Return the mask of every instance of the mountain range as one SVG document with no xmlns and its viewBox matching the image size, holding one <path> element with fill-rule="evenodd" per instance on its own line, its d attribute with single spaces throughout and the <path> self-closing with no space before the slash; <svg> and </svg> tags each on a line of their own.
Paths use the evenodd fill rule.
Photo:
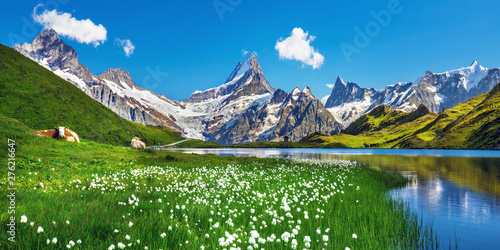
<svg viewBox="0 0 500 250">
<path fill-rule="evenodd" d="M 416 110 L 420 104 L 424 104 L 432 112 L 437 113 L 447 108 L 451 108 L 458 104 L 466 101 L 473 97 L 484 93 L 492 89 L 500 80 L 500 68 L 488 69 L 483 67 L 475 60 L 470 66 L 441 73 L 433 73 L 428 71 L 413 82 L 403 82 L 388 86 L 382 90 L 376 90 L 372 88 L 361 88 L 355 83 L 350 82 L 345 83 L 339 75 L 333 87 L 331 94 L 327 99 L 325 105 L 328 110 L 332 113 L 337 120 L 347 127 L 357 119 L 379 105 L 384 104 L 394 109 L 406 112 L 410 112 Z"/>
<path fill-rule="evenodd" d="M 279 141 L 288 135 L 291 141 L 297 141 L 311 133 L 318 132 L 328 135 L 337 133 L 382 103 L 396 110 L 408 112 L 416 110 L 420 104 L 424 104 L 432 112 L 438 112 L 445 107 L 451 107 L 472 97 L 489 91 L 499 80 L 500 70 L 497 68 L 489 70 L 474 62 L 471 66 L 438 74 L 427 72 L 413 82 L 390 85 L 382 90 L 363 88 L 354 83 L 345 83 L 339 75 L 330 95 L 324 104 L 313 95 L 309 86 L 303 89 L 295 88 L 289 93 L 284 90 L 273 88 L 266 79 L 258 61 L 252 53 L 246 60 L 237 64 L 225 82 L 214 88 L 194 92 L 191 97 L 182 101 L 176 101 L 138 86 L 131 78 L 128 72 L 122 69 L 109 69 L 98 75 L 91 74 L 87 68 L 78 61 L 78 56 L 74 49 L 65 43 L 54 30 L 48 29 L 41 32 L 31 43 L 15 44 L 13 48 L 73 84 L 86 94 L 107 107 L 123 118 L 147 125 L 156 125 L 169 127 L 186 137 L 213 141 L 226 145 L 259 141 Z"/>
<path fill-rule="evenodd" d="M 437 114 L 430 111 L 424 104 L 420 104 L 417 109 L 409 113 L 393 109 L 384 104 L 378 106 L 352 123 L 340 133 L 329 136 L 315 133 L 303 138 L 300 142 L 308 146 L 321 147 L 370 148 L 405 148 L 448 149 L 479 149 L 500 150 L 500 83 L 497 83 L 490 91 L 476 96 L 463 103 L 458 104 Z"/>
</svg>

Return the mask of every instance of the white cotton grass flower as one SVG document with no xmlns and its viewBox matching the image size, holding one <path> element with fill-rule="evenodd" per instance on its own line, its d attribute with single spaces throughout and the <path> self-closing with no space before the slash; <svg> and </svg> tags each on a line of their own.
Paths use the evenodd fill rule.
<svg viewBox="0 0 500 250">
<path fill-rule="evenodd" d="M 120 230 L 116 229 L 115 228 L 114 233 L 118 233 L 119 231 Z"/>
<path fill-rule="evenodd" d="M 83 242 L 80 240 L 81 239 L 77 240 L 77 244 L 81 244 Z"/>
<path fill-rule="evenodd" d="M 70 240 L 68 244 L 72 246 L 76 245 L 74 244 L 76 243 L 72 240 Z"/>
<path fill-rule="evenodd" d="M 46 243 L 47 245 L 50 244 L 51 240 L 50 242 L 50 239 L 47 239 Z"/>
<path fill-rule="evenodd" d="M 57 239 L 55 236 L 52 240 L 52 243 L 55 244 L 59 241 Z"/>
<path fill-rule="evenodd" d="M 44 230 L 40 225 L 37 230 L 37 233 L 41 233 L 45 231 Z"/>
<path fill-rule="evenodd" d="M 350 250 L 350 248 L 348 247 L 346 247 L 345 250 Z"/>
<path fill-rule="evenodd" d="M 70 245 L 68 244 L 65 246 L 69 249 L 73 246 Z"/>
<path fill-rule="evenodd" d="M 114 244 L 111 244 L 108 248 L 108 250 L 112 250 L 116 248 Z"/>
<path fill-rule="evenodd" d="M 27 221 L 27 216 L 23 215 L 22 214 L 20 223 L 26 223 Z"/>
<path fill-rule="evenodd" d="M 30 222 L 30 225 L 33 226 L 35 225 L 34 222 Z"/>
<path fill-rule="evenodd" d="M 328 241 L 329 238 L 328 235 L 323 235 L 323 239 L 322 237 L 323 241 Z"/>
<path fill-rule="evenodd" d="M 296 239 L 292 239 L 291 245 L 292 249 L 296 249 L 298 244 L 298 243 Z"/>
<path fill-rule="evenodd" d="M 160 235 L 163 239 L 166 235 L 166 233 L 163 233 Z"/>
<path fill-rule="evenodd" d="M 128 240 L 130 240 L 130 236 L 128 235 L 127 235 L 124 237 Z"/>
<path fill-rule="evenodd" d="M 129 221 L 128 226 L 131 227 L 133 226 L 133 222 Z"/>
<path fill-rule="evenodd" d="M 117 248 L 123 249 L 127 246 L 126 245 L 120 242 L 118 242 L 117 246 L 119 247 Z"/>
<path fill-rule="evenodd" d="M 357 235 L 355 233 L 354 235 L 353 233 L 352 238 L 357 239 Z"/>
</svg>

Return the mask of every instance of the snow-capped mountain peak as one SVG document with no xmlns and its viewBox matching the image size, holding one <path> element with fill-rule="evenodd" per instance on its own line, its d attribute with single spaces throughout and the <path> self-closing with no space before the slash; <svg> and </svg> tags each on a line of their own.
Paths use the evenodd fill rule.
<svg viewBox="0 0 500 250">
<path fill-rule="evenodd" d="M 337 76 L 337 77 L 336 81 L 334 85 L 341 85 L 345 87 L 346 85 L 345 83 L 341 77 L 342 76 Z"/>
<path fill-rule="evenodd" d="M 312 94 L 311 91 L 311 89 L 307 86 L 306 85 L 302 91 L 303 93 L 308 94 Z"/>
<path fill-rule="evenodd" d="M 216 87 L 201 91 L 195 91 L 189 99 L 183 101 L 187 103 L 204 102 L 211 99 L 224 98 L 228 101 L 234 100 L 240 97 L 245 96 L 268 94 L 272 94 L 275 90 L 270 85 L 265 78 L 259 63 L 254 55 L 251 53 L 243 63 L 238 63 L 227 79 L 225 83 Z"/>
<path fill-rule="evenodd" d="M 117 84 L 124 88 L 130 88 L 142 89 L 136 85 L 133 81 L 128 71 L 124 70 L 120 68 L 115 68 L 117 69 L 110 68 L 104 72 L 99 75 L 99 78 L 107 80 L 112 81 Z"/>
<path fill-rule="evenodd" d="M 256 59 L 254 54 L 250 54 L 243 63 L 239 62 L 238 63 L 233 71 L 227 79 L 225 83 L 231 82 L 242 77 L 242 76 L 250 70 L 252 70 L 256 72 L 262 71 L 260 67 L 260 65 Z"/>
<path fill-rule="evenodd" d="M 296 96 L 301 95 L 299 94 L 303 92 L 297 87 L 295 87 L 292 92 L 292 94 L 291 92 L 292 96 Z"/>
<path fill-rule="evenodd" d="M 457 87 L 462 87 L 467 90 L 468 93 L 471 89 L 477 86 L 479 82 L 488 74 L 488 68 L 481 66 L 475 59 L 469 67 L 462 67 L 458 69 L 444 72 L 440 74 L 450 77 L 454 75 L 458 75 L 458 79 L 455 81 L 454 86 Z"/>
</svg>

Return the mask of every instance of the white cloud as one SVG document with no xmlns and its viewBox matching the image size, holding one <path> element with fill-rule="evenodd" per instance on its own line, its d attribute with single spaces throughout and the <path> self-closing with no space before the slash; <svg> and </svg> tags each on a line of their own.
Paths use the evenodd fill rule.
<svg viewBox="0 0 500 250">
<path fill-rule="evenodd" d="M 334 86 L 334 84 L 326 84 L 327 87 L 332 89 Z"/>
<path fill-rule="evenodd" d="M 123 39 L 116 38 L 115 41 L 115 43 L 119 46 L 123 47 L 125 53 L 127 57 L 131 57 L 129 56 L 132 55 L 135 49 L 135 47 L 129 39 Z"/>
<path fill-rule="evenodd" d="M 281 38 L 276 42 L 275 48 L 279 53 L 280 59 L 285 59 L 301 61 L 302 63 L 313 67 L 313 69 L 320 68 L 324 60 L 324 56 L 322 55 L 309 44 L 316 38 L 313 36 L 308 34 L 308 32 L 304 32 L 301 28 L 294 28 L 290 36 L 285 39 Z"/>
<path fill-rule="evenodd" d="M 32 16 L 35 22 L 39 23 L 44 26 L 44 29 L 52 28 L 60 35 L 73 39 L 80 43 L 92 44 L 96 47 L 103 43 L 107 40 L 107 30 L 102 24 L 96 25 L 90 19 L 78 20 L 69 13 L 59 12 L 55 10 L 49 11 L 45 10 L 40 14 L 36 13 L 38 8 L 42 6 L 41 3 L 34 8 Z"/>
<path fill-rule="evenodd" d="M 246 49 L 242 49 L 242 55 L 246 55 L 250 52 L 249 51 L 245 50 Z"/>
</svg>

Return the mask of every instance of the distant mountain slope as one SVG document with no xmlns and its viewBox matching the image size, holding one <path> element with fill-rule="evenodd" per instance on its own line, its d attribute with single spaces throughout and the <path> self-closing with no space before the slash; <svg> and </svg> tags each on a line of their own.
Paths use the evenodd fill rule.
<svg viewBox="0 0 500 250">
<path fill-rule="evenodd" d="M 429 112 L 425 105 L 420 105 L 417 110 L 410 113 L 394 110 L 385 105 L 381 105 L 361 117 L 340 133 L 332 136 L 317 134 L 311 135 L 303 139 L 302 142 L 320 142 L 324 145 L 331 144 L 341 144 L 355 148 L 429 148 L 452 149 L 500 149 L 500 82 L 488 92 L 477 96 L 452 108 L 437 114 Z"/>
<path fill-rule="evenodd" d="M 435 113 L 439 112 L 444 108 L 450 108 L 473 97 L 491 90 L 495 84 L 500 81 L 500 69 L 496 68 L 492 69 L 483 68 L 476 60 L 470 66 L 441 73 L 433 73 L 428 71 L 423 75 L 419 77 L 412 83 L 398 83 L 394 85 L 390 85 L 382 90 L 378 90 L 359 87 L 357 84 L 348 82 L 347 85 L 339 76 L 325 105 L 335 117 L 339 121 L 347 126 L 355 120 L 379 105 L 384 104 L 394 109 L 409 112 L 417 109 L 420 104 L 424 104 L 430 111 Z"/>
<path fill-rule="evenodd" d="M 123 119 L 101 104 L 95 101 L 70 83 L 12 49 L 0 44 L 0 115 L 25 125 L 33 130 L 50 129 L 56 126 L 65 126 L 77 132 L 81 139 L 120 145 L 129 145 L 131 139 L 136 135 L 145 140 L 148 144 L 166 143 L 178 141 L 181 137 L 169 129 L 149 127 Z"/>
</svg>

